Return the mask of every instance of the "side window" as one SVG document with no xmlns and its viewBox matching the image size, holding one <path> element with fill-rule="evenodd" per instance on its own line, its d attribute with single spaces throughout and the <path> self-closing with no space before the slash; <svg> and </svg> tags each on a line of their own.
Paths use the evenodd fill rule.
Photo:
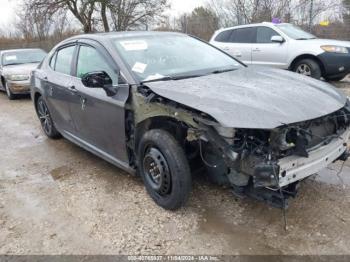
<svg viewBox="0 0 350 262">
<path fill-rule="evenodd" d="M 215 41 L 220 42 L 228 42 L 230 41 L 230 37 L 232 33 L 232 30 L 227 30 L 225 31 L 224 31 L 220 33 L 216 36 Z"/>
<path fill-rule="evenodd" d="M 113 85 L 117 85 L 118 83 L 118 75 L 98 51 L 94 48 L 87 46 L 81 46 L 80 48 L 77 66 L 77 77 L 81 79 L 84 74 L 96 71 L 104 71 L 111 77 L 113 81 Z"/>
<path fill-rule="evenodd" d="M 56 56 L 55 71 L 69 75 L 71 74 L 71 67 L 74 53 L 75 49 L 75 46 L 69 46 L 58 51 Z"/>
<path fill-rule="evenodd" d="M 256 41 L 256 28 L 252 27 L 248 27 L 250 28 L 245 28 L 235 29 L 232 34 L 230 40 L 230 42 L 235 43 L 255 43 Z"/>
<path fill-rule="evenodd" d="M 57 52 L 55 52 L 53 56 L 51 58 L 50 63 L 50 67 L 54 70 L 55 70 L 55 66 L 56 62 Z"/>
<path fill-rule="evenodd" d="M 257 43 L 272 43 L 271 39 L 273 35 L 274 36 L 279 36 L 279 34 L 275 31 L 272 29 L 268 27 L 258 27 L 257 30 Z"/>
</svg>

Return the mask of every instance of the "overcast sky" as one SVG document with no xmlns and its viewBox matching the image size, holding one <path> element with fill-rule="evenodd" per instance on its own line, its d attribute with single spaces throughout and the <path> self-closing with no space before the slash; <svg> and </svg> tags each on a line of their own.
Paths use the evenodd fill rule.
<svg viewBox="0 0 350 262">
<path fill-rule="evenodd" d="M 16 8 L 16 6 L 22 1 L 20 0 L 0 0 L 0 28 L 4 30 L 8 26 L 14 21 L 14 15 Z M 207 1 L 205 0 L 170 0 L 170 2 L 172 6 L 171 11 L 170 11 L 172 15 L 177 15 L 184 12 L 191 12 L 194 8 L 203 4 Z"/>
</svg>

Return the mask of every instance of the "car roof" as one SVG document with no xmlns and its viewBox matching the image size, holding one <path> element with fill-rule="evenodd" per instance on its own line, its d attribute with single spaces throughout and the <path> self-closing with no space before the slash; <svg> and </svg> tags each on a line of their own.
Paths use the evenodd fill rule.
<svg viewBox="0 0 350 262">
<path fill-rule="evenodd" d="M 103 33 L 85 34 L 74 36 L 65 40 L 68 41 L 82 39 L 90 39 L 99 41 L 103 41 L 107 39 L 135 37 L 159 36 L 172 35 L 186 35 L 181 33 L 175 32 L 171 32 L 151 31 L 122 31 L 120 32 L 113 32 Z"/>
<path fill-rule="evenodd" d="M 7 53 L 19 52 L 30 51 L 37 51 L 39 50 L 45 52 L 43 49 L 37 48 L 20 48 L 18 49 L 8 49 L 0 50 L 0 54 L 3 55 Z"/>
<path fill-rule="evenodd" d="M 274 26 L 277 24 L 270 22 L 261 22 L 263 23 L 248 24 L 235 26 L 226 28 L 222 28 L 217 31 L 218 32 L 220 32 L 232 29 L 244 28 L 248 27 L 265 26 Z M 281 24 L 289 24 L 287 23 L 278 23 Z"/>
<path fill-rule="evenodd" d="M 4 54 L 6 53 L 15 52 L 30 51 L 36 51 L 40 50 L 41 51 L 45 51 L 39 48 L 22 48 L 20 49 L 13 49 L 1 50 L 0 53 Z"/>
</svg>

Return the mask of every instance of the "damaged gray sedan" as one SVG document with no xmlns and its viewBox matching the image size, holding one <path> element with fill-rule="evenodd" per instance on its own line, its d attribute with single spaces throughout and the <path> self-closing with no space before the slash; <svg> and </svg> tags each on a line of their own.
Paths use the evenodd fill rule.
<svg viewBox="0 0 350 262">
<path fill-rule="evenodd" d="M 31 81 L 31 92 L 37 113 L 45 133 L 52 138 L 64 137 L 121 168 L 129 172 L 139 174 L 142 178 L 148 193 L 157 204 L 166 209 L 174 210 L 185 204 L 191 192 L 192 176 L 195 172 L 208 176 L 215 183 L 231 187 L 236 194 L 250 196 L 284 209 L 287 205 L 287 199 L 297 193 L 298 183 L 335 161 L 344 161 L 348 158 L 347 143 L 349 137 L 350 115 L 350 101 L 329 84 L 282 70 L 258 67 L 247 67 L 227 54 L 204 42 L 186 35 L 175 33 L 139 32 L 126 32 L 77 36 L 64 41 L 55 47 L 40 66 L 33 73 Z"/>
</svg>

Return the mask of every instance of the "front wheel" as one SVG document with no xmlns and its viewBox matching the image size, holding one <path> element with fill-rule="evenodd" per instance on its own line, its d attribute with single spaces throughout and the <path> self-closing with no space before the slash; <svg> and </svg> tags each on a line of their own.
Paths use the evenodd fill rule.
<svg viewBox="0 0 350 262">
<path fill-rule="evenodd" d="M 299 74 L 312 77 L 316 79 L 320 79 L 322 77 L 322 73 L 321 68 L 317 61 L 316 61 L 312 59 L 302 59 L 296 63 L 293 69 L 293 71 Z"/>
<path fill-rule="evenodd" d="M 147 191 L 151 197 L 157 204 L 165 209 L 172 210 L 176 210 L 186 203 L 190 194 L 192 186 L 192 179 L 189 165 L 184 151 L 175 138 L 169 133 L 163 130 L 150 130 L 144 134 L 140 142 L 138 150 L 138 166 L 140 174 L 144 182 Z"/>
<path fill-rule="evenodd" d="M 55 126 L 52 120 L 51 115 L 47 106 L 43 98 L 39 97 L 36 103 L 36 108 L 37 114 L 41 123 L 42 128 L 46 135 L 50 138 L 55 139 L 60 138 L 60 134 L 55 127 Z"/>
<path fill-rule="evenodd" d="M 12 92 L 9 87 L 6 81 L 5 83 L 5 87 L 7 96 L 9 100 L 14 100 L 16 97 Z"/>
</svg>

